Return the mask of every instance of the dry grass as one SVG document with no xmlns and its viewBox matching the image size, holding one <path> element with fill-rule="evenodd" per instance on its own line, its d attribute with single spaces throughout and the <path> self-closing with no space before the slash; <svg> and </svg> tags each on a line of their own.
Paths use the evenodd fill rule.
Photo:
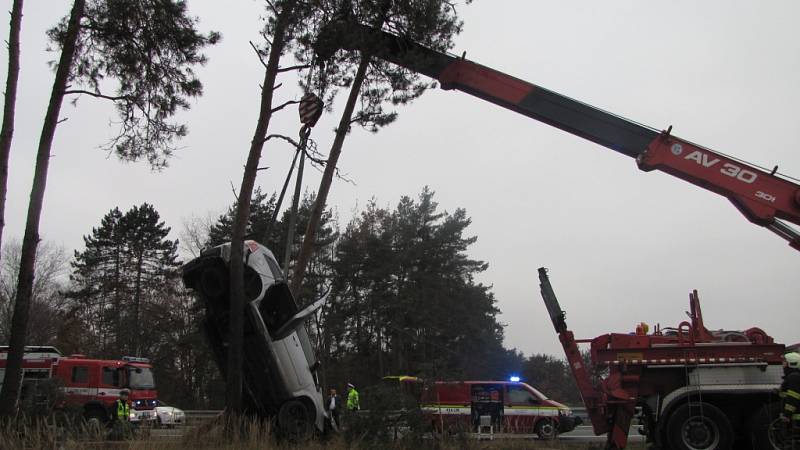
<svg viewBox="0 0 800 450">
<path fill-rule="evenodd" d="M 602 444 L 577 443 L 558 441 L 545 442 L 536 440 L 520 439 L 481 441 L 458 436 L 440 440 L 418 435 L 398 440 L 378 440 L 346 434 L 299 443 L 292 443 L 278 437 L 269 422 L 240 420 L 233 425 L 222 423 L 210 423 L 200 427 L 186 427 L 181 438 L 166 438 L 148 430 L 138 430 L 130 439 L 123 441 L 104 440 L 102 434 L 82 427 L 56 426 L 51 422 L 6 424 L 0 428 L 0 449 L 60 449 L 69 450 L 87 449 L 176 450 L 224 449 L 237 450 L 288 450 L 297 449 L 320 450 L 369 450 L 373 449 L 402 450 L 449 450 L 464 449 L 468 450 L 519 449 L 558 450 L 586 450 L 603 448 Z M 643 444 L 637 443 L 627 447 L 632 450 L 644 449 Z"/>
</svg>

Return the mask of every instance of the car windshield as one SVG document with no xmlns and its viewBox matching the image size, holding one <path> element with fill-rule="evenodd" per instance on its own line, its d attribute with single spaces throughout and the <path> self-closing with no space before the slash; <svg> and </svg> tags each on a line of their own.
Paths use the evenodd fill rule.
<svg viewBox="0 0 800 450">
<path fill-rule="evenodd" d="M 155 389 L 155 384 L 154 377 L 151 369 L 144 367 L 128 366 L 128 375 L 129 387 L 133 389 Z"/>
</svg>

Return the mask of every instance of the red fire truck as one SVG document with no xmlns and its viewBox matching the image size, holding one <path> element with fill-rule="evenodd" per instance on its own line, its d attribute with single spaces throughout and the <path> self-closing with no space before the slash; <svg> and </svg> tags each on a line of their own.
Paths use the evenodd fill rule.
<svg viewBox="0 0 800 450">
<path fill-rule="evenodd" d="M 94 420 L 104 423 L 110 420 L 109 412 L 111 406 L 119 396 L 120 390 L 128 389 L 131 406 L 130 421 L 137 422 L 156 420 L 157 393 L 152 368 L 146 358 L 124 357 L 119 360 L 106 360 L 90 359 L 81 354 L 63 356 L 57 348 L 50 346 L 29 346 L 24 349 L 22 390 L 33 389 L 37 382 L 48 380 L 56 382 L 63 395 L 63 400 L 56 406 L 63 407 L 81 408 L 83 416 L 86 420 Z M 8 346 L 0 346 L 0 387 L 4 378 L 8 350 Z M 25 398 L 25 391 L 20 398 Z"/>
</svg>

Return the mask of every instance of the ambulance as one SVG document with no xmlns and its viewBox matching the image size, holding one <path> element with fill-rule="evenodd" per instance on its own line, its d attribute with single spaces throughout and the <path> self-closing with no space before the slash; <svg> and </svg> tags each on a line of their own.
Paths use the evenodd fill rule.
<svg viewBox="0 0 800 450">
<path fill-rule="evenodd" d="M 537 434 L 541 439 L 553 439 L 560 433 L 569 432 L 582 423 L 582 419 L 574 414 L 569 407 L 548 398 L 542 393 L 526 383 L 517 381 L 437 381 L 423 385 L 419 406 L 436 431 L 453 431 L 476 432 L 480 424 L 491 424 L 493 433 Z"/>
</svg>

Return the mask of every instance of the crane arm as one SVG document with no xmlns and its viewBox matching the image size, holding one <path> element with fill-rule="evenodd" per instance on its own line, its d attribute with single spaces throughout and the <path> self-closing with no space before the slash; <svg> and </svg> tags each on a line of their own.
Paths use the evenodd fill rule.
<svg viewBox="0 0 800 450">
<path fill-rule="evenodd" d="M 315 44 L 315 50 L 320 60 L 325 61 L 340 49 L 359 51 L 368 56 L 382 59 L 437 80 L 444 90 L 456 89 L 578 136 L 635 159 L 641 170 L 659 170 L 726 197 L 753 223 L 767 228 L 788 241 L 793 248 L 800 250 L 800 232 L 783 221 L 800 225 L 800 186 L 794 181 L 671 135 L 671 130 L 659 131 L 463 58 L 433 50 L 410 40 L 378 29 L 347 21 L 334 21 L 322 29 Z"/>
</svg>

